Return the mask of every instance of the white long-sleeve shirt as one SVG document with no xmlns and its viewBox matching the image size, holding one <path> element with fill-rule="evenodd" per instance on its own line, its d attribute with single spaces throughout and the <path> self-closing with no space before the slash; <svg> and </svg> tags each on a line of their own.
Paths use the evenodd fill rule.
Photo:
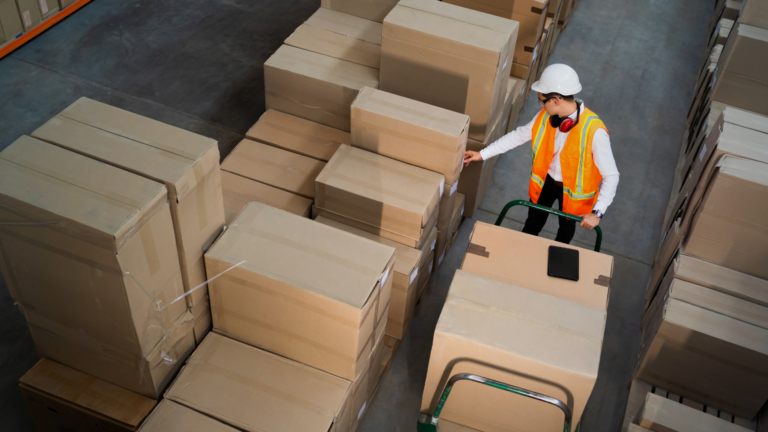
<svg viewBox="0 0 768 432">
<path fill-rule="evenodd" d="M 593 209 L 605 212 L 614 199 L 619 180 L 619 173 L 611 149 L 609 136 L 604 129 L 600 129 L 594 133 L 592 144 L 593 159 L 602 177 L 599 195 Z M 537 115 L 529 123 L 514 130 L 480 151 L 483 161 L 498 155 L 504 153 L 532 140 L 532 131 Z M 560 155 L 569 132 L 563 133 L 557 128 L 555 138 L 555 153 L 547 173 L 556 181 L 562 182 L 562 176 L 560 160 Z M 576 112 L 568 116 L 575 121 L 576 117 Z M 582 102 L 580 106 L 582 114 L 585 108 Z"/>
</svg>

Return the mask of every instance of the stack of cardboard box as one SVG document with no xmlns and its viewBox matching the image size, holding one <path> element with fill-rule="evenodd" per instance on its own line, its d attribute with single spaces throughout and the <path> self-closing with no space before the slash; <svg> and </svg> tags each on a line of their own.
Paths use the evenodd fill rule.
<svg viewBox="0 0 768 432">
<path fill-rule="evenodd" d="M 765 365 L 768 352 L 768 273 L 764 264 L 768 258 L 768 227 L 764 216 L 768 208 L 768 108 L 765 102 L 768 88 L 763 77 L 768 76 L 768 63 L 762 61 L 768 52 L 768 11 L 760 1 L 747 0 L 743 3 L 719 1 L 713 15 L 705 61 L 698 79 L 689 113 L 671 196 L 651 277 L 646 292 L 646 306 L 642 320 L 642 336 L 635 371 L 636 382 L 672 395 L 671 399 L 682 398 L 685 410 L 652 395 L 644 402 L 644 408 L 628 407 L 626 425 L 633 421 L 643 426 L 654 422 L 652 412 L 675 412 L 674 417 L 663 420 L 671 425 L 680 420 L 713 422 L 713 417 L 690 412 L 690 408 L 713 413 L 726 421 L 707 430 L 730 430 L 730 421 L 756 431 L 755 419 L 768 400 Z"/>
<path fill-rule="evenodd" d="M 33 29 L 47 19 L 55 15 L 62 9 L 72 3 L 75 0 L 0 0 L 0 47 L 14 40 L 19 36 Z"/>
<path fill-rule="evenodd" d="M 469 373 L 511 384 L 564 401 L 573 412 L 573 428 L 578 423 L 595 383 L 601 350 L 613 263 L 610 256 L 573 247 L 579 254 L 579 282 L 555 278 L 547 276 L 548 249 L 558 243 L 477 221 L 461 268 L 454 277 L 445 306 L 437 324 L 422 403 L 422 412 L 432 413 L 449 378 L 458 373 Z M 564 416 L 557 407 L 474 383 L 465 383 L 454 386 L 439 418 L 476 430 L 510 430 L 507 425 L 516 425 L 514 430 L 563 431 Z M 577 356 L 562 354 L 579 352 Z"/>
</svg>

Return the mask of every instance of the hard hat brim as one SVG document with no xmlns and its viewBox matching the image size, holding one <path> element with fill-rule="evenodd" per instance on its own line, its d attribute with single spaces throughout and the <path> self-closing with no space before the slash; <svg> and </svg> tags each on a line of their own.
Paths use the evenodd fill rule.
<svg viewBox="0 0 768 432">
<path fill-rule="evenodd" d="M 571 96 L 577 94 L 582 91 L 582 87 L 579 83 L 577 87 L 569 89 L 551 89 L 545 88 L 540 85 L 540 81 L 537 81 L 532 84 L 531 89 L 533 91 L 545 94 L 553 93 L 557 93 L 566 96 Z"/>
</svg>

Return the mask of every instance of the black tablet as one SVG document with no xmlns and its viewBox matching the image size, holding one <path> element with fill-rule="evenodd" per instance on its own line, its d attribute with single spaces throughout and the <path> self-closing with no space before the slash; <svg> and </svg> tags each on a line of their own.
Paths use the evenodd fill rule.
<svg viewBox="0 0 768 432">
<path fill-rule="evenodd" d="M 553 246 L 549 246 L 548 267 L 547 272 L 548 276 L 560 278 L 575 281 L 579 281 L 579 254 L 578 250 Z"/>
</svg>

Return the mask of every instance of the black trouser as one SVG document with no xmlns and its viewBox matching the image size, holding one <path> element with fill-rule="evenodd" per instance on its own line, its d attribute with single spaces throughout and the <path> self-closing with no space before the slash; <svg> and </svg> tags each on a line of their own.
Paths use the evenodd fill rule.
<svg viewBox="0 0 768 432">
<path fill-rule="evenodd" d="M 551 208 L 555 201 L 559 201 L 559 208 L 562 212 L 563 202 L 563 187 L 562 183 L 554 181 L 548 174 L 538 200 L 537 204 Z M 529 208 L 528 217 L 523 228 L 522 232 L 538 236 L 547 221 L 548 213 L 531 208 Z M 555 241 L 568 244 L 574 236 L 576 228 L 576 222 L 559 216 L 559 227 Z"/>
</svg>

